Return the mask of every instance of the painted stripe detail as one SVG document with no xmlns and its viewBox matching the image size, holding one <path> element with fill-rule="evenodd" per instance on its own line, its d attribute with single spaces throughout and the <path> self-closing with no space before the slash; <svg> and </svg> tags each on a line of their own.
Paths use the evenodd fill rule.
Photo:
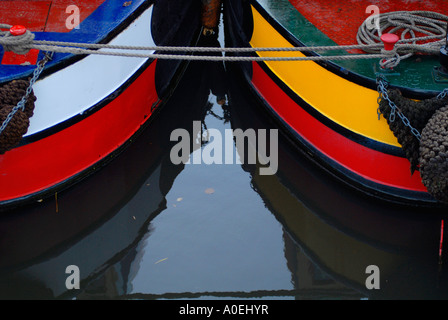
<svg viewBox="0 0 448 320">
<path fill-rule="evenodd" d="M 359 85 L 341 77 L 324 68 L 315 62 L 265 62 L 272 72 L 299 96 L 311 106 L 328 118 L 343 127 L 367 138 L 396 147 L 400 147 L 395 137 L 389 128 L 384 117 L 378 122 L 377 111 L 377 102 L 378 92 Z M 292 45 L 273 28 L 256 9 L 252 8 L 254 19 L 254 32 L 250 42 L 253 47 L 292 47 Z M 283 52 L 258 52 L 259 56 L 282 55 L 289 56 L 293 53 Z M 300 53 L 296 53 L 297 56 L 305 56 Z"/>
<path fill-rule="evenodd" d="M 257 63 L 253 63 L 253 74 L 252 83 L 258 92 L 267 102 L 285 123 L 301 136 L 320 153 L 346 169 L 370 181 L 390 187 L 420 192 L 427 192 L 418 173 L 411 174 L 408 160 L 404 158 L 386 154 L 370 149 L 355 142 L 332 130 L 313 117 L 302 108 L 282 90 L 278 86 L 262 69 Z"/>
<path fill-rule="evenodd" d="M 54 186 L 82 172 L 108 156 L 135 134 L 148 119 L 151 115 L 151 107 L 158 99 L 154 81 L 156 62 L 152 62 L 148 67 L 122 94 L 95 113 L 81 121 L 55 134 L 26 145 L 14 149 L 0 156 L 0 175 L 2 183 L 0 185 L 0 201 L 9 201 L 30 195 Z"/>
<path fill-rule="evenodd" d="M 30 121 L 30 126 L 26 136 L 32 135 L 58 124 L 86 111 L 114 92 L 121 86 L 138 70 L 139 70 L 148 59 L 91 55 L 37 82 L 34 87 L 34 91 L 37 98 L 34 114 Z M 149 27 L 151 20 L 152 6 L 122 33 L 113 40 L 110 44 L 123 45 L 130 45 L 155 46 Z"/>
</svg>

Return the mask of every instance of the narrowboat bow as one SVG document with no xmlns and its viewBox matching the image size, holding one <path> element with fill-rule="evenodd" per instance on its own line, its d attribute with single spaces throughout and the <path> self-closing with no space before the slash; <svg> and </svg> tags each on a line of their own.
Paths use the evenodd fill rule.
<svg viewBox="0 0 448 320">
<path fill-rule="evenodd" d="M 118 271 L 119 279 L 115 281 L 111 293 L 116 298 L 129 293 L 130 284 L 122 281 L 131 281 L 137 271 L 140 260 L 139 247 L 151 233 L 153 219 L 164 212 L 168 205 L 167 195 L 171 189 L 176 178 L 186 166 L 173 164 L 170 158 L 171 149 L 177 142 L 169 140 L 172 131 L 179 128 L 191 131 L 193 121 L 202 121 L 206 117 L 209 88 L 208 75 L 209 65 L 192 62 L 188 66 L 166 105 L 158 112 L 157 121 L 153 121 L 126 149 L 103 168 L 76 184 L 39 203 L 17 207 L 0 216 L 0 233 L 2 237 L 0 244 L 0 299 L 93 299 L 104 298 L 104 292 L 88 289 L 96 282 L 117 266 L 119 270 L 128 270 L 123 273 Z M 71 290 L 66 287 L 66 267 L 75 264 L 80 270 L 80 290 Z M 189 94 L 194 89 L 195 95 Z"/>
<path fill-rule="evenodd" d="M 73 53 L 55 53 L 51 56 L 42 50 L 35 49 L 17 52 L 3 45 L 0 49 L 0 122 L 2 126 L 0 137 L 0 210 L 27 202 L 39 200 L 68 186 L 98 169 L 126 147 L 142 130 L 171 93 L 185 67 L 185 61 L 120 56 L 84 55 Z M 3 39 L 20 35 L 27 30 L 33 34 L 36 40 L 127 46 L 155 47 L 160 46 L 194 46 L 202 29 L 200 17 L 201 2 L 195 2 L 134 0 L 130 1 L 113 0 L 75 1 L 2 1 L 0 16 Z M 26 103 L 17 109 L 19 102 L 24 96 Z M 151 50 L 147 56 L 157 51 Z"/>
<path fill-rule="evenodd" d="M 369 45 L 357 40 L 357 35 L 370 16 L 366 13 L 369 3 L 362 1 L 348 4 L 342 1 L 259 1 L 251 0 L 245 1 L 229 0 L 225 3 L 224 16 L 227 47 L 252 47 L 255 51 L 246 55 L 258 59 L 229 64 L 236 70 L 240 71 L 249 87 L 259 98 L 266 110 L 315 163 L 332 175 L 368 195 L 395 203 L 422 206 L 444 206 L 447 201 L 447 155 L 445 151 L 448 146 L 446 128 L 440 122 L 444 123 L 447 112 L 443 107 L 448 103 L 444 89 L 448 87 L 443 54 L 433 53 L 436 48 L 442 52 L 442 42 L 428 42 L 423 50 L 432 46 L 432 53 L 428 51 L 407 55 L 400 53 L 394 39 L 391 45 L 384 37 L 384 45 L 377 55 L 358 59 L 353 57 L 369 54 L 366 49 Z M 406 1 L 397 1 L 377 7 L 383 14 L 400 10 L 429 10 L 439 16 L 430 20 L 446 26 L 446 17 L 441 15 L 448 9 L 444 1 L 427 1 L 418 8 Z M 330 46 L 328 59 L 314 59 L 326 57 L 306 48 Z M 298 48 L 293 52 L 256 50 L 256 48 Z M 387 35 L 401 32 L 386 26 L 378 32 Z M 282 61 L 268 60 L 274 57 L 291 57 L 300 59 Z M 360 45 L 341 51 L 338 47 L 351 44 Z M 383 45 L 374 38 L 371 45 Z M 408 37 L 403 33 L 401 43 Z M 378 56 L 389 53 L 388 58 Z M 339 59 L 342 54 L 349 59 Z M 367 45 L 363 52 L 361 45 Z"/>
<path fill-rule="evenodd" d="M 304 156 L 285 134 L 280 133 L 278 138 L 278 169 L 274 175 L 260 175 L 260 168 L 266 167 L 263 161 L 242 164 L 242 169 L 250 173 L 252 189 L 259 195 L 266 207 L 280 223 L 284 231 L 285 255 L 298 296 L 328 299 L 348 298 L 347 294 L 351 292 L 370 299 L 398 299 L 439 298 L 446 297 L 445 275 L 440 267 L 446 259 L 443 253 L 446 239 L 443 235 L 444 208 L 408 207 L 387 203 L 368 197 L 359 196 L 358 192 L 334 179 Z M 276 127 L 269 114 L 260 112 L 256 98 L 241 94 L 244 89 L 240 82 L 232 82 L 229 92 L 229 100 L 233 103 L 229 113 L 232 130 L 271 129 Z M 380 291 L 366 288 L 366 268 L 373 263 L 381 270 Z M 260 152 L 255 143 L 245 148 L 236 148 L 241 159 L 246 158 L 247 148 Z M 325 279 L 332 281 L 316 281 L 316 275 L 320 280 Z M 412 281 L 405 280 L 412 273 Z"/>
</svg>

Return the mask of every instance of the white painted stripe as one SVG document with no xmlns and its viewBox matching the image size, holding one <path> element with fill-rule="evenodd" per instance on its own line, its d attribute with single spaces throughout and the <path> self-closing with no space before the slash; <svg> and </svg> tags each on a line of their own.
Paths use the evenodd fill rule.
<svg viewBox="0 0 448 320">
<path fill-rule="evenodd" d="M 99 102 L 115 91 L 122 85 L 148 60 L 144 58 L 135 58 L 111 56 L 91 55 L 37 82 L 33 88 L 37 99 L 34 114 L 30 121 L 30 126 L 26 136 L 45 130 L 83 112 Z M 119 45 L 148 46 L 155 46 L 150 30 L 152 13 L 152 5 L 126 29 L 111 41 L 110 44 Z M 153 53 L 144 50 L 142 53 Z"/>
</svg>

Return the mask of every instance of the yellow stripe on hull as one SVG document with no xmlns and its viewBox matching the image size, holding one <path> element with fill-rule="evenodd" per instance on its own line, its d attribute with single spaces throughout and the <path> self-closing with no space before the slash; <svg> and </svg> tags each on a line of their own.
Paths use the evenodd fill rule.
<svg viewBox="0 0 448 320">
<path fill-rule="evenodd" d="M 378 120 L 377 110 L 378 106 L 377 101 L 378 95 L 377 91 L 366 88 L 343 78 L 335 74 L 316 63 L 311 61 L 267 61 L 266 64 L 274 74 L 306 102 L 328 118 L 351 131 L 371 139 L 390 145 L 401 147 L 389 127 L 386 120 L 382 117 Z M 253 6 L 254 32 L 250 43 L 252 47 L 293 47 L 290 43 L 265 20 Z M 260 57 L 279 56 L 305 56 L 299 52 L 257 52 Z"/>
</svg>

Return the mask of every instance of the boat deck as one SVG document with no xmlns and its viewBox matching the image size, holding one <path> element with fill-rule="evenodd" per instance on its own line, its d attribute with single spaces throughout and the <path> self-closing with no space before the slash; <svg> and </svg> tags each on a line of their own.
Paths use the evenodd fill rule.
<svg viewBox="0 0 448 320">
<path fill-rule="evenodd" d="M 436 12 L 443 14 L 448 12 L 448 1 L 434 0 L 424 2 L 411 0 L 400 0 L 384 2 L 377 1 L 373 2 L 363 0 L 346 2 L 341 0 L 332 1 L 318 0 L 257 0 L 267 12 L 304 45 L 311 46 L 353 45 L 358 43 L 356 37 L 359 28 L 362 24 L 372 13 L 366 12 L 369 5 L 377 5 L 381 13 L 397 11 L 405 11 L 422 10 Z M 409 58 L 401 61 L 399 66 L 391 72 L 381 69 L 378 59 L 335 61 L 335 64 L 343 69 L 374 80 L 378 74 L 384 74 L 393 85 L 414 89 L 427 90 L 436 92 L 444 90 L 448 85 L 448 79 L 442 79 L 434 75 L 433 69 L 441 66 L 436 56 L 417 54 Z M 326 55 L 338 55 L 348 53 L 340 50 L 334 50 L 321 54 Z M 366 53 L 360 50 L 348 50 L 349 54 Z"/>
<path fill-rule="evenodd" d="M 40 0 L 13 0 L 11 1 L 1 1 L 0 23 L 12 25 L 23 25 L 29 30 L 35 33 L 35 40 L 42 40 L 92 43 L 108 40 L 115 35 L 115 29 L 148 1 L 144 0 L 125 1 L 119 0 Z M 18 77 L 28 77 L 34 69 L 37 62 L 44 54 L 33 48 L 27 55 L 19 55 L 12 52 L 5 52 L 0 45 L 0 84 Z M 56 53 L 49 65 L 53 65 L 71 56 L 65 53 Z M 69 6 L 75 6 L 79 11 L 79 27 L 73 28 L 75 11 Z"/>
<path fill-rule="evenodd" d="M 68 32 L 71 30 L 66 27 L 66 21 L 72 11 L 66 12 L 69 6 L 74 5 L 79 8 L 80 18 L 80 22 L 87 17 L 102 4 L 106 0 L 92 0 L 88 1 L 72 0 L 29 0 L 25 1 L 21 0 L 14 0 L 10 1 L 1 1 L 0 22 L 12 25 L 25 25 L 30 31 L 39 32 Z"/>
<path fill-rule="evenodd" d="M 0 23 L 12 25 L 22 25 L 32 32 L 53 32 L 66 33 L 73 30 L 67 27 L 67 20 L 75 12 L 68 7 L 75 5 L 79 10 L 79 21 L 80 23 L 101 5 L 105 0 L 78 1 L 66 0 L 55 0 L 51 1 L 45 0 L 30 0 L 26 1 L 20 0 L 14 0 L 10 1 L 2 1 L 0 13 Z M 28 64 L 32 65 L 36 64 L 38 57 L 39 50 L 31 50 L 27 55 L 18 55 L 12 52 L 4 53 L 0 61 L 4 65 L 21 65 Z"/>
<path fill-rule="evenodd" d="M 328 1 L 326 0 L 289 0 L 292 5 L 308 20 L 321 31 L 339 45 L 350 45 L 356 43 L 356 35 L 359 27 L 372 13 L 366 13 L 366 8 L 370 5 L 377 5 L 381 13 L 397 11 L 431 11 L 443 14 L 448 13 L 448 2 L 443 0 L 421 1 L 398 0 L 383 2 L 385 1 L 369 1 L 365 0 L 357 1 L 350 1 L 349 5 L 347 1 L 339 0 Z"/>
</svg>

